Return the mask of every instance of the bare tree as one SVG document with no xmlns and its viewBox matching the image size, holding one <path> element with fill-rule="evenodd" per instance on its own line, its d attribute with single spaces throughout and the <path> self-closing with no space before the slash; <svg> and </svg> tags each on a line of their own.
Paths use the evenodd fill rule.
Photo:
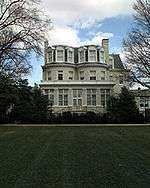
<svg viewBox="0 0 150 188">
<path fill-rule="evenodd" d="M 135 10 L 134 20 L 134 24 L 132 29 L 128 36 L 128 37 L 124 42 L 124 46 L 127 63 L 130 66 L 131 70 L 131 75 L 132 81 L 137 82 L 146 87 L 150 88 L 150 0 L 136 0 L 136 1 L 133 6 L 134 12 Z"/>
<path fill-rule="evenodd" d="M 46 18 L 43 13 L 40 9 L 40 0 L 0 0 L 0 72 L 4 72 L 16 78 L 21 76 L 30 72 L 31 68 L 30 59 L 30 55 L 34 52 L 39 55 L 41 55 L 43 42 L 45 39 L 45 32 L 49 27 L 51 20 Z"/>
</svg>

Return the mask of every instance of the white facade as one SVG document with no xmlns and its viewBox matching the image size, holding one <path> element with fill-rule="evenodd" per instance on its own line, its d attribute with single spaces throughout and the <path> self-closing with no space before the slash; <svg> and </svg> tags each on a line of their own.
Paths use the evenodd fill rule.
<svg viewBox="0 0 150 188">
<path fill-rule="evenodd" d="M 108 39 L 103 39 L 101 47 L 93 45 L 84 46 L 77 48 L 66 46 L 55 46 L 49 47 L 47 41 L 45 44 L 45 65 L 41 68 L 43 68 L 43 78 L 40 86 L 44 94 L 48 96 L 50 104 L 49 107 L 50 110 L 55 113 L 61 113 L 67 111 L 82 113 L 82 112 L 93 111 L 97 113 L 101 113 L 105 111 L 108 98 L 113 93 L 117 94 L 122 86 L 128 85 L 128 79 L 127 81 L 129 71 L 124 68 L 120 59 L 119 55 L 115 54 L 109 55 L 109 43 Z"/>
</svg>

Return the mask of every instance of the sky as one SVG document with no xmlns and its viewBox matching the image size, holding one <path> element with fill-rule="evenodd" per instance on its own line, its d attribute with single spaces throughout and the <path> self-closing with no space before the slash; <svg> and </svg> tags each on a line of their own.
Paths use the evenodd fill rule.
<svg viewBox="0 0 150 188">
<path fill-rule="evenodd" d="M 132 5 L 135 0 L 42 0 L 41 5 L 41 9 L 51 18 L 52 22 L 52 28 L 46 34 L 50 45 L 55 45 L 60 44 L 74 46 L 78 46 L 88 44 L 92 44 L 101 45 L 102 38 L 108 38 L 110 42 L 110 53 L 119 53 L 124 62 L 124 57 L 122 47 L 123 40 L 127 37 L 128 32 L 132 29 L 133 19 L 132 15 L 133 13 Z M 39 84 L 42 77 L 42 69 L 41 67 L 44 63 L 44 59 L 40 58 L 38 61 L 33 54 L 32 63 L 33 69 L 30 75 L 28 76 L 29 82 L 32 86 L 35 83 Z"/>
</svg>

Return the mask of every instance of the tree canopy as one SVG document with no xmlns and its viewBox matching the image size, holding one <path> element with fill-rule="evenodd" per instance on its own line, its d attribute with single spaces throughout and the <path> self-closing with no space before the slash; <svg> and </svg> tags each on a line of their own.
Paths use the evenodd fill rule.
<svg viewBox="0 0 150 188">
<path fill-rule="evenodd" d="M 133 6 L 134 12 L 135 10 L 134 17 L 134 25 L 126 40 L 124 42 L 124 46 L 126 58 L 127 62 L 131 69 L 131 77 L 133 82 L 137 82 L 146 87 L 150 88 L 150 0 L 136 0 L 136 1 Z"/>
<path fill-rule="evenodd" d="M 125 123 L 130 123 L 135 121 L 135 118 L 138 118 L 138 110 L 135 99 L 132 93 L 125 87 L 123 87 L 121 92 L 118 97 L 113 96 L 112 95 L 108 101 L 107 108 L 107 110 L 108 112 L 112 121 L 112 122 Z"/>
<path fill-rule="evenodd" d="M 31 66 L 29 58 L 32 52 L 34 52 L 41 56 L 43 43 L 45 39 L 45 33 L 49 26 L 51 22 L 44 14 L 41 10 L 40 5 L 40 0 L 1 0 L 0 3 L 0 72 L 3 72 L 17 78 L 21 76 L 30 72 Z"/>
</svg>

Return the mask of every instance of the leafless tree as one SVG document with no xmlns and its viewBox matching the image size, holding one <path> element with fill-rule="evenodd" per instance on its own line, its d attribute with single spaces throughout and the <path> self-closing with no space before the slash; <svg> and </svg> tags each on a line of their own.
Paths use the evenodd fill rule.
<svg viewBox="0 0 150 188">
<path fill-rule="evenodd" d="M 46 18 L 40 8 L 40 0 L 0 0 L 0 72 L 4 72 L 16 78 L 21 76 L 30 72 L 31 68 L 30 58 L 32 53 L 34 52 L 38 55 L 42 55 L 42 46 L 45 39 L 45 31 L 50 27 L 51 20 Z"/>
<path fill-rule="evenodd" d="M 130 66 L 131 70 L 131 77 L 133 81 L 139 83 L 144 86 L 150 88 L 150 0 L 136 0 L 136 1 L 133 6 L 134 12 L 135 10 L 134 19 L 134 24 L 132 29 L 128 36 L 128 37 L 124 42 L 124 46 L 127 63 Z"/>
</svg>

